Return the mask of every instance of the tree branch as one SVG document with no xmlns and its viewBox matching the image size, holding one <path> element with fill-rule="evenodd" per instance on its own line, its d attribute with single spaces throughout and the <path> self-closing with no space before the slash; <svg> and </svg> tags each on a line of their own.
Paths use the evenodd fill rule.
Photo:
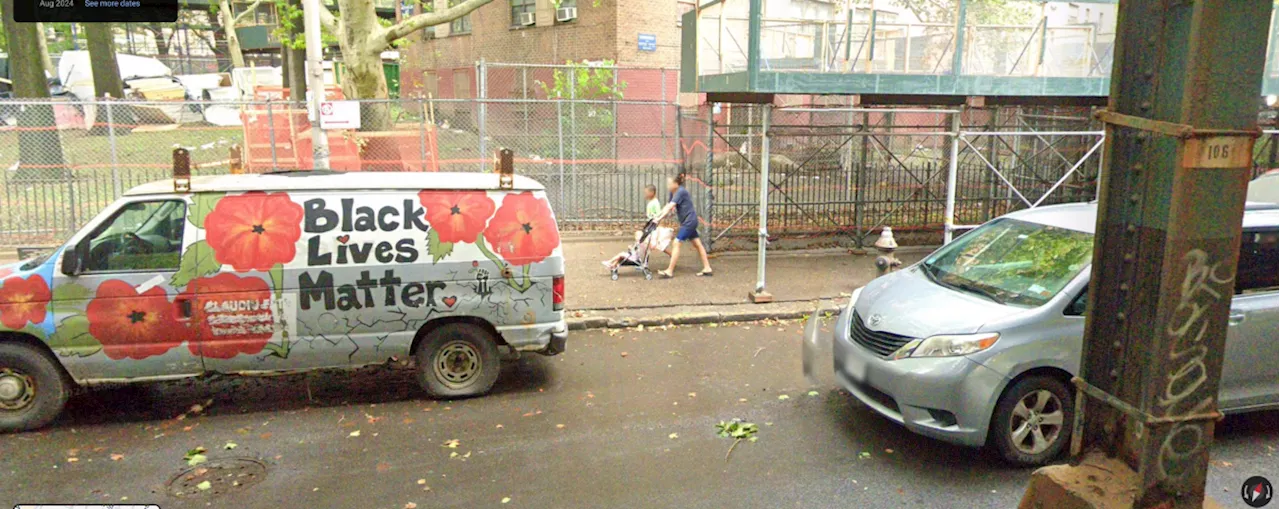
<svg viewBox="0 0 1280 509">
<path fill-rule="evenodd" d="M 424 28 L 447 23 L 466 15 L 493 0 L 467 0 L 459 4 L 439 12 L 422 13 L 404 20 L 390 27 L 384 28 L 374 33 L 370 39 L 374 41 L 381 41 L 388 45 L 395 41 Z"/>
<path fill-rule="evenodd" d="M 264 0 L 255 0 L 253 3 L 246 7 L 244 11 L 237 15 L 234 15 L 232 19 L 233 25 L 238 24 L 244 19 L 252 15 L 263 1 Z M 228 28 L 234 30 L 235 26 Z"/>
<path fill-rule="evenodd" d="M 320 8 L 320 20 L 322 27 L 335 36 L 341 33 L 339 21 L 328 8 L 324 6 L 322 2 L 317 3 L 321 3 Z"/>
</svg>

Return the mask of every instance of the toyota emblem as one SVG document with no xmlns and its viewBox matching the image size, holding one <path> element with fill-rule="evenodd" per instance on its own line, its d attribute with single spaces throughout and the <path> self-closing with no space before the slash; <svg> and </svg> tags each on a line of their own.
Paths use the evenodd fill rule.
<svg viewBox="0 0 1280 509">
<path fill-rule="evenodd" d="M 869 317 L 868 324 L 870 326 L 878 326 L 882 320 L 882 315 L 878 314 L 874 314 Z"/>
</svg>

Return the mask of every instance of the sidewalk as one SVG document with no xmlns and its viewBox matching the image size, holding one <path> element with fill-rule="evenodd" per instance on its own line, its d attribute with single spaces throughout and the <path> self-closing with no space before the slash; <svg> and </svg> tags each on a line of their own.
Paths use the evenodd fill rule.
<svg viewBox="0 0 1280 509">
<path fill-rule="evenodd" d="M 597 237 L 585 238 L 566 237 L 563 242 L 566 264 L 566 290 L 570 325 L 572 329 L 753 320 L 767 318 L 795 318 L 811 313 L 822 300 L 825 307 L 832 308 L 854 289 L 875 278 L 874 254 L 854 255 L 843 249 L 799 252 L 770 252 L 767 263 L 766 288 L 775 298 L 771 304 L 748 304 L 747 295 L 756 285 L 757 263 L 755 252 L 713 253 L 710 261 L 715 273 L 714 277 L 695 277 L 701 265 L 692 246 L 684 246 L 674 279 L 662 279 L 655 273 L 666 267 L 670 257 L 659 252 L 652 256 L 649 267 L 655 272 L 654 280 L 645 280 L 642 273 L 632 268 L 624 268 L 616 281 L 611 280 L 608 271 L 599 262 L 628 247 L 629 238 L 622 236 L 612 239 Z M 905 264 L 913 263 L 929 252 L 921 249 L 898 254 Z"/>
</svg>

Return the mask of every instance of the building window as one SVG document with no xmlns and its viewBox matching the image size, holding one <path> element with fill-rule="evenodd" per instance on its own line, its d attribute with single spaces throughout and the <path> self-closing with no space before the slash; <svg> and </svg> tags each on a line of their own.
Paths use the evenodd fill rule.
<svg viewBox="0 0 1280 509">
<path fill-rule="evenodd" d="M 469 34 L 472 30 L 470 15 L 469 14 L 453 20 L 450 24 L 450 34 Z M 464 2 L 466 0 L 448 0 L 448 7 L 453 7 Z"/>
<path fill-rule="evenodd" d="M 525 18 L 535 16 L 535 8 L 536 0 L 510 0 L 510 13 L 511 17 L 510 24 L 513 27 L 517 27 L 526 26 Z"/>
</svg>

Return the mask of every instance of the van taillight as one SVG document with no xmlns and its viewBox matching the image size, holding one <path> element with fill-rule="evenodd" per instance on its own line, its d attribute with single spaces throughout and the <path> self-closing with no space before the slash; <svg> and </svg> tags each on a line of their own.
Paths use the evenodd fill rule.
<svg viewBox="0 0 1280 509">
<path fill-rule="evenodd" d="M 557 276 L 552 279 L 553 301 L 553 310 L 563 310 L 565 297 L 565 280 L 564 276 Z"/>
</svg>

